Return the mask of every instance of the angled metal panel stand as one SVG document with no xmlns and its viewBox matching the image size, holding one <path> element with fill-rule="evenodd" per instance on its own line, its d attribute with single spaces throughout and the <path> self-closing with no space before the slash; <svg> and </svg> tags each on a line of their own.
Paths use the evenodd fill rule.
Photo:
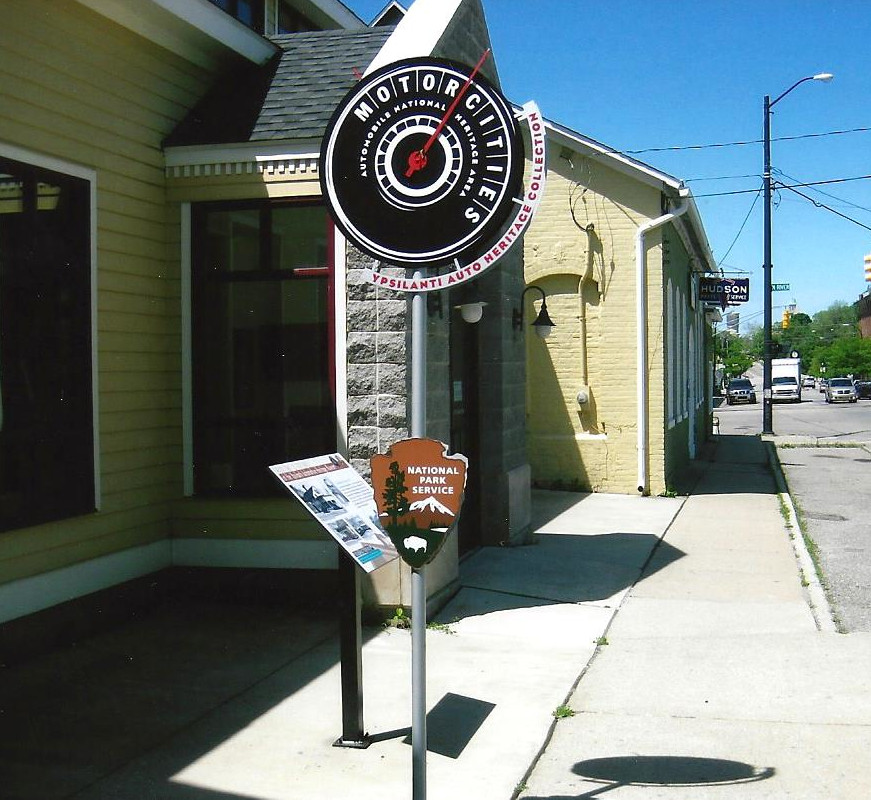
<svg viewBox="0 0 871 800">
<path fill-rule="evenodd" d="M 360 579 L 357 567 L 350 556 L 339 547 L 339 574 L 340 660 L 342 709 L 342 736 L 334 742 L 334 746 L 358 749 L 365 749 L 372 743 L 365 730 L 363 716 L 362 655 L 361 600 Z"/>
</svg>

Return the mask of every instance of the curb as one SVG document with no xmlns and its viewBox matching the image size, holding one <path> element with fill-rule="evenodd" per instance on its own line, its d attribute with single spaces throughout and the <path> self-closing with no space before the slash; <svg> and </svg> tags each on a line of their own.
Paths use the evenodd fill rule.
<svg viewBox="0 0 871 800">
<path fill-rule="evenodd" d="M 834 620 L 834 614 L 825 591 L 821 584 L 817 570 L 808 550 L 782 468 L 779 461 L 776 444 L 768 439 L 769 455 L 769 462 L 776 482 L 779 495 L 787 510 L 788 524 L 792 532 L 790 537 L 806 586 L 809 597 L 809 604 L 818 630 L 827 633 L 837 633 L 838 629 Z"/>
</svg>

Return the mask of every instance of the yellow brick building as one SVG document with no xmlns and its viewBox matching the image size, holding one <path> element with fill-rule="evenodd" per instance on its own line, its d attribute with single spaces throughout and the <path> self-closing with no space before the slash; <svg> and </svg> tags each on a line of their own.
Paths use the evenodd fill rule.
<svg viewBox="0 0 871 800">
<path fill-rule="evenodd" d="M 715 267 L 693 197 L 680 181 L 555 123 L 548 123 L 548 183 L 543 203 L 525 240 L 525 277 L 527 285 L 543 289 L 554 328 L 548 339 L 527 336 L 527 400 L 529 457 L 535 486 L 623 493 L 658 494 L 668 490 L 674 475 L 693 457 L 709 426 L 711 389 L 705 310 L 698 298 L 699 275 Z M 525 293 L 524 319 L 533 320 L 540 307 L 540 292 Z"/>
</svg>

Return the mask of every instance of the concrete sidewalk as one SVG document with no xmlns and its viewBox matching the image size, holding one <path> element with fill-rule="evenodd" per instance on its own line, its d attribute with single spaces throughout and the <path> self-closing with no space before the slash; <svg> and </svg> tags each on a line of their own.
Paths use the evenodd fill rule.
<svg viewBox="0 0 871 800">
<path fill-rule="evenodd" d="M 871 738 L 871 638 L 818 632 L 781 512 L 764 445 L 753 437 L 721 437 L 714 461 L 697 463 L 701 476 L 688 499 L 536 492 L 536 542 L 526 547 L 480 550 L 462 564 L 462 588 L 427 635 L 429 728 L 428 797 L 434 798 L 575 800 L 607 793 L 613 797 L 861 798 L 871 784 L 867 753 Z M 193 604 L 163 609 L 134 624 L 0 673 L 0 796 L 6 800 L 73 798 L 81 800 L 411 800 L 410 633 L 370 630 L 363 651 L 365 724 L 374 742 L 366 751 L 331 747 L 341 728 L 338 646 L 333 617 L 278 608 Z M 553 712 L 566 703 L 576 716 L 555 721 Z"/>
<path fill-rule="evenodd" d="M 336 628 L 333 618 L 272 608 L 193 604 L 163 609 L 134 624 L 79 643 L 76 647 L 0 671 L 0 796 L 6 800 L 73 798 L 80 800 L 235 800 L 247 797 L 268 800 L 404 800 L 411 797 L 411 650 L 408 630 L 370 631 L 363 652 L 365 725 L 374 742 L 366 751 L 332 747 L 341 730 L 340 688 Z M 684 556 L 677 548 L 659 541 L 684 502 L 680 499 L 542 492 L 535 495 L 537 542 L 524 547 L 480 550 L 462 564 L 462 589 L 440 615 L 441 627 L 427 632 L 428 796 L 508 800 L 539 753 L 554 720 L 552 713 L 565 701 L 625 597 L 656 549 L 657 559 L 650 576 Z"/>
<path fill-rule="evenodd" d="M 658 555 L 624 602 L 603 646 L 568 702 L 576 716 L 561 720 L 520 795 L 528 800 L 577 800 L 588 797 L 651 798 L 790 798 L 860 800 L 871 793 L 871 636 L 819 632 L 781 514 L 764 444 L 754 437 L 721 437 L 714 459 L 666 534 L 664 541 L 686 555 L 661 569 Z"/>
</svg>

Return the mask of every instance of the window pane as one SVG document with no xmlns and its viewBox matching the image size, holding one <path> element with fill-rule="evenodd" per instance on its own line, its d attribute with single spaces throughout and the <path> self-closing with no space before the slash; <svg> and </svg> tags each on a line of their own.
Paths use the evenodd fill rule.
<svg viewBox="0 0 871 800">
<path fill-rule="evenodd" d="M 0 531 L 86 513 L 94 509 L 93 424 L 92 418 L 89 223 L 89 187 L 88 182 L 0 158 Z"/>
<path fill-rule="evenodd" d="M 246 25 L 263 34 L 264 0 L 209 0 L 214 4 Z"/>
<path fill-rule="evenodd" d="M 319 30 L 318 26 L 303 14 L 283 0 L 280 0 L 278 7 L 278 27 L 277 34 L 283 34 Z"/>
<path fill-rule="evenodd" d="M 210 272 L 232 272 L 253 271 L 260 268 L 261 260 L 261 248 L 260 211 L 255 209 L 239 209 L 241 210 L 217 211 L 208 216 L 207 238 L 206 243 L 208 249 L 205 267 Z"/>
<path fill-rule="evenodd" d="M 324 208 L 320 206 L 303 206 L 299 207 L 279 206 L 272 211 L 272 265 L 274 269 L 285 269 L 323 267 L 327 265 L 326 221 Z"/>
<path fill-rule="evenodd" d="M 239 221 L 233 209 L 198 209 L 195 215 L 193 321 L 195 488 L 198 493 L 229 493 L 240 496 L 256 496 L 279 492 L 267 465 L 333 451 L 336 444 L 335 411 L 331 388 L 328 287 L 327 276 L 295 277 L 289 268 L 297 264 L 312 266 L 310 253 L 318 253 L 325 262 L 326 218 L 324 207 L 300 206 L 263 207 L 262 219 L 273 256 L 283 271 L 266 269 L 261 263 L 243 271 L 215 268 L 214 231 L 229 219 Z M 233 252 L 239 248 L 239 238 L 251 234 L 245 227 L 236 226 L 221 241 L 221 252 Z"/>
</svg>

